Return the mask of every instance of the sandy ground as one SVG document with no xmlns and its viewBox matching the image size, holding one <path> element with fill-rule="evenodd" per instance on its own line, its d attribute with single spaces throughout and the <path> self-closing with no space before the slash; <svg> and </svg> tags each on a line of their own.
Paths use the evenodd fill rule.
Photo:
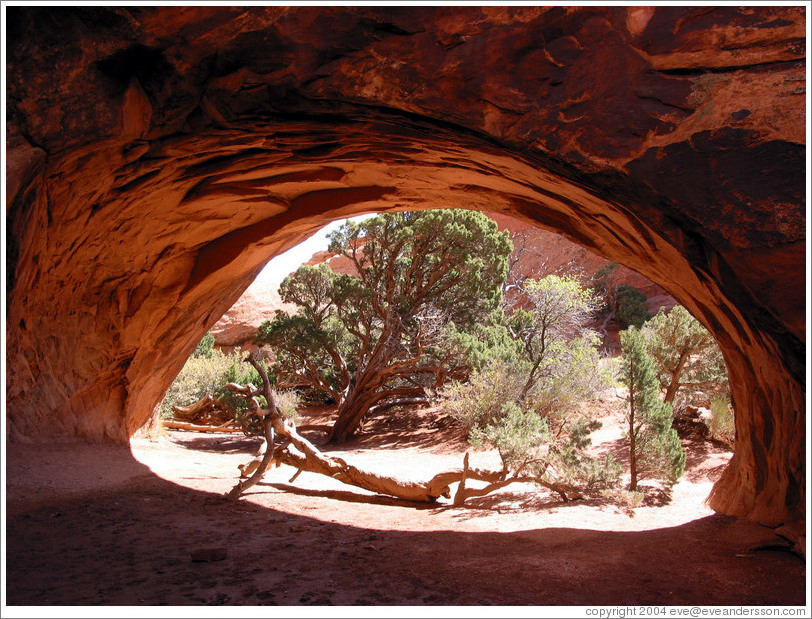
<svg viewBox="0 0 812 619">
<path fill-rule="evenodd" d="M 95 445 L 7 446 L 6 515 L 6 604 L 11 612 L 18 606 L 109 605 L 132 607 L 159 605 L 290 606 L 293 610 L 309 606 L 447 606 L 732 605 L 805 605 L 806 568 L 803 559 L 782 549 L 753 549 L 781 540 L 767 527 L 713 513 L 704 501 L 730 455 L 723 446 L 694 437 L 685 439 L 689 467 L 669 498 L 652 490 L 645 504 L 636 507 L 602 498 L 565 503 L 533 487 L 518 484 L 455 509 L 447 500 L 433 505 L 415 505 L 380 496 L 307 472 L 290 482 L 294 470 L 284 466 L 272 470 L 237 503 L 222 497 L 237 481 L 237 464 L 248 462 L 262 441 L 253 437 L 173 431 L 157 439 L 133 439 L 129 448 Z M 426 480 L 441 470 L 460 467 L 466 446 L 456 430 L 422 412 L 412 411 L 394 423 L 379 420 L 374 432 L 334 451 L 356 466 L 406 479 Z M 616 414 L 607 408 L 604 427 L 593 436 L 596 450 L 624 451 Z M 318 443 L 327 420 L 322 409 L 303 421 L 314 429 L 302 432 Z M 493 451 L 471 452 L 472 466 L 494 466 L 499 460 Z"/>
</svg>

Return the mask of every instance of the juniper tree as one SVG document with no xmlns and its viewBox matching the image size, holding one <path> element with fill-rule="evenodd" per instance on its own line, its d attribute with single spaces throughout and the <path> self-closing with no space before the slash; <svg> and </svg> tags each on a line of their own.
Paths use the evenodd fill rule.
<svg viewBox="0 0 812 619">
<path fill-rule="evenodd" d="M 630 490 L 636 490 L 640 477 L 660 478 L 673 483 L 683 474 L 685 463 L 685 455 L 676 432 L 672 427 L 673 411 L 672 406 L 659 398 L 659 382 L 654 364 L 647 352 L 645 338 L 638 328 L 630 327 L 621 333 L 622 359 L 621 380 L 628 388 L 626 419 L 628 424 L 627 435 L 629 442 L 630 468 Z"/>
<path fill-rule="evenodd" d="M 498 232 L 496 223 L 480 213 L 463 210 L 436 210 L 385 214 L 357 223 L 348 222 L 330 236 L 329 251 L 350 261 L 354 274 L 337 274 L 326 265 L 302 267 L 284 281 L 279 291 L 283 301 L 297 305 L 298 311 L 292 315 L 282 312 L 262 324 L 256 342 L 269 344 L 277 355 L 274 370 L 282 380 L 291 379 L 327 392 L 339 407 L 329 439 L 341 443 L 356 433 L 365 415 L 402 403 L 424 400 L 428 391 L 438 388 L 449 379 L 465 377 L 469 369 L 462 334 L 477 327 L 499 307 L 511 244 L 507 232 Z"/>
<path fill-rule="evenodd" d="M 661 388 L 665 391 L 664 401 L 673 405 L 682 400 L 688 400 L 700 392 L 708 393 L 707 402 L 715 395 L 727 395 L 728 385 L 726 368 L 721 352 L 710 332 L 683 307 L 678 305 L 667 312 L 662 309 L 647 323 L 643 331 L 646 337 L 647 349 L 654 360 Z"/>
</svg>

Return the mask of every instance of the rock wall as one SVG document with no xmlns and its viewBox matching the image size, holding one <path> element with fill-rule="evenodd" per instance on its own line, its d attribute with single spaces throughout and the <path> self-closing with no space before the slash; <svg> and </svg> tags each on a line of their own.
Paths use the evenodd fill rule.
<svg viewBox="0 0 812 619">
<path fill-rule="evenodd" d="M 266 261 L 332 220 L 366 212 L 437 207 L 462 207 L 501 213 L 554 230 L 601 256 L 630 267 L 667 290 L 714 333 L 728 361 L 737 415 L 737 452 L 710 499 L 720 511 L 771 521 L 795 517 L 805 509 L 805 431 L 805 9 L 779 6 L 724 7 L 18 7 L 7 7 L 7 429 L 10 440 L 86 439 L 123 442 L 146 420 L 197 341 L 237 299 Z"/>
</svg>

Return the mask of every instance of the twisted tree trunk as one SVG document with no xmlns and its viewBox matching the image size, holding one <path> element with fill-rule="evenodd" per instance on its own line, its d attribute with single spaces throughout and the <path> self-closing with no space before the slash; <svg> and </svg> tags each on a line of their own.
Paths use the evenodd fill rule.
<svg viewBox="0 0 812 619">
<path fill-rule="evenodd" d="M 266 442 L 265 454 L 255 472 L 247 479 L 239 482 L 226 496 L 231 500 L 237 499 L 246 490 L 260 480 L 272 463 L 286 464 L 297 469 L 329 476 L 345 483 L 378 493 L 416 502 L 434 502 L 441 496 L 450 497 L 449 484 L 460 479 L 462 472 L 451 472 L 438 475 L 425 483 L 407 482 L 361 470 L 340 458 L 328 456 L 320 452 L 311 442 L 299 435 L 293 422 L 283 418 L 277 407 L 266 371 L 251 353 L 247 360 L 258 370 L 263 380 L 263 389 L 259 390 L 252 385 L 239 385 L 232 383 L 227 386 L 253 403 L 254 412 L 263 418 L 263 432 Z M 263 394 L 268 403 L 268 408 L 260 408 L 256 396 Z M 281 439 L 281 445 L 274 445 L 275 438 Z"/>
</svg>

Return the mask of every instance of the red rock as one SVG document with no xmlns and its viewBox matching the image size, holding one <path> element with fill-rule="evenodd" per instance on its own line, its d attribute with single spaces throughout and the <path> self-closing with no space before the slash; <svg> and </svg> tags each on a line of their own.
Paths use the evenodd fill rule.
<svg viewBox="0 0 812 619">
<path fill-rule="evenodd" d="M 229 348 L 239 346 L 245 349 L 250 346 L 260 324 L 266 320 L 272 320 L 275 312 L 279 310 L 292 311 L 296 308 L 282 302 L 278 292 L 278 285 L 257 280 L 247 289 L 239 299 L 212 327 L 210 332 L 215 337 L 215 345 L 220 348 Z"/>
</svg>

